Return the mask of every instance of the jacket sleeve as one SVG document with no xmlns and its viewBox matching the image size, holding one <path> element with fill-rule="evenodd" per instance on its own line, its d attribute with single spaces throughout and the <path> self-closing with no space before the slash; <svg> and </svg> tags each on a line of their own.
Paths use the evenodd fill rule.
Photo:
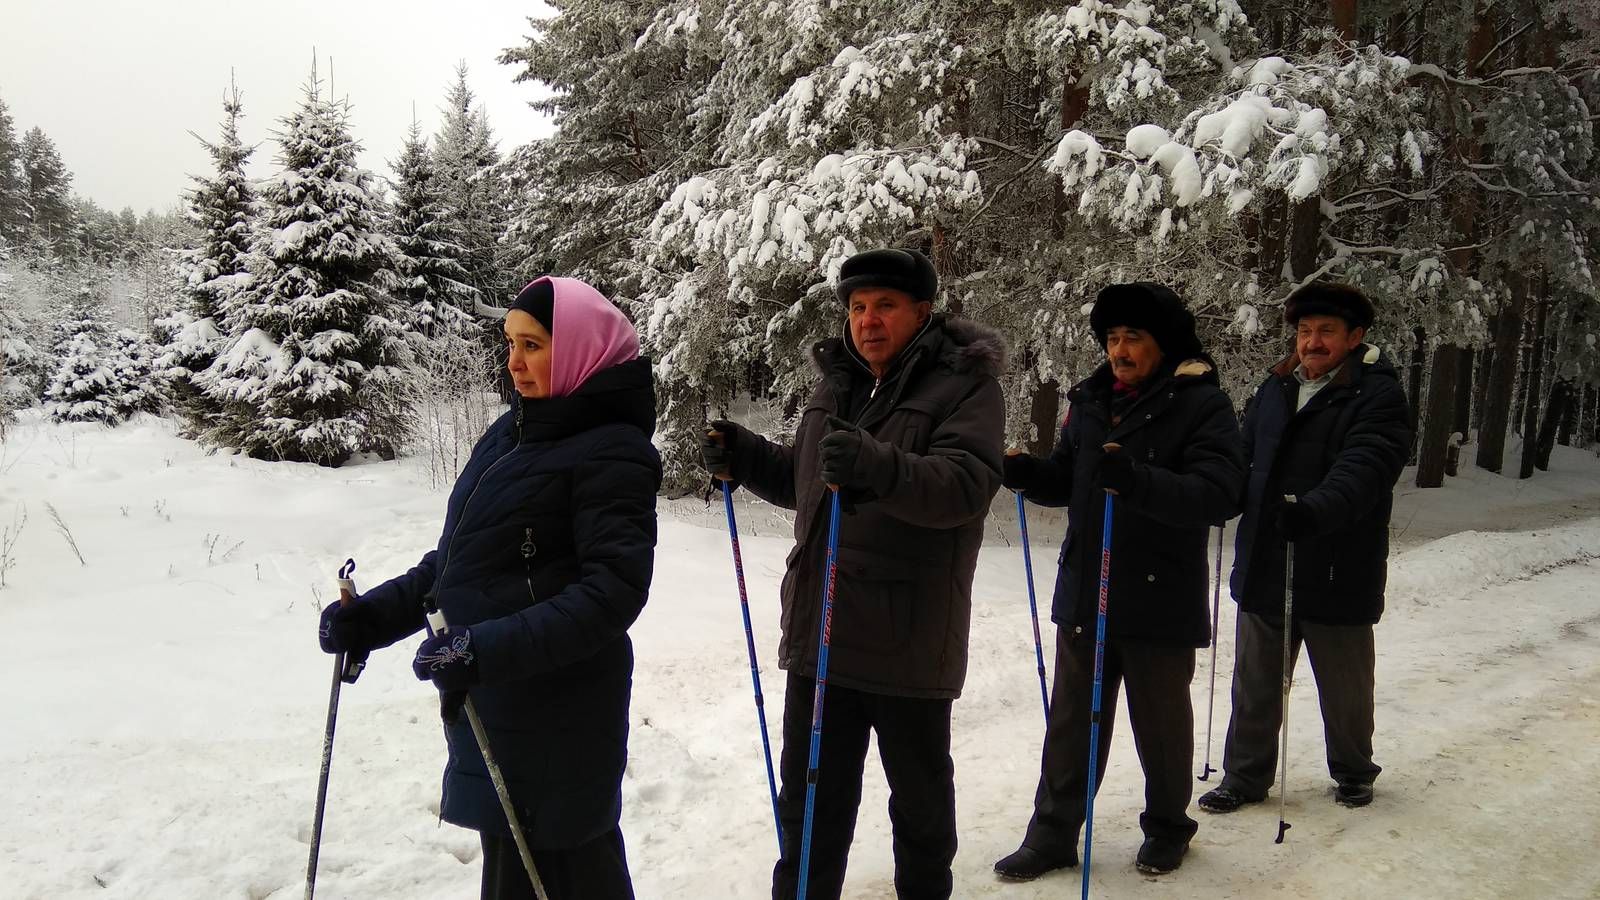
<svg viewBox="0 0 1600 900">
<path fill-rule="evenodd" d="M 387 647 L 421 630 L 424 625 L 422 598 L 432 590 L 436 579 L 436 550 L 427 552 L 419 562 L 405 573 L 389 580 L 362 594 L 358 602 L 370 604 L 379 612 L 379 640 L 376 647 Z"/>
<path fill-rule="evenodd" d="M 559 593 L 516 613 L 472 626 L 473 642 L 479 649 L 480 677 L 484 683 L 496 683 L 543 673 L 580 661 L 623 635 L 643 610 L 652 576 L 657 530 L 655 503 L 661 472 L 652 455 L 614 443 L 600 446 L 574 471 L 571 502 L 573 542 L 578 554 L 578 577 Z"/>
<path fill-rule="evenodd" d="M 745 487 L 767 502 L 786 509 L 794 510 L 797 504 L 794 469 L 794 451 L 792 446 L 770 441 L 748 429 L 744 429 L 736 445 L 732 466 L 732 473 L 737 484 Z"/>
<path fill-rule="evenodd" d="M 1408 407 L 1402 388 L 1391 378 L 1375 378 L 1373 388 L 1365 392 L 1367 398 L 1354 413 L 1351 426 L 1345 434 L 1329 471 L 1319 484 L 1298 499 L 1311 509 L 1318 535 L 1348 527 L 1372 509 L 1382 495 L 1393 489 L 1407 460 L 1412 438 Z"/>
<path fill-rule="evenodd" d="M 1245 482 L 1245 457 L 1237 419 L 1226 395 L 1221 390 L 1212 390 L 1202 403 L 1189 434 L 1183 437 L 1180 468 L 1172 469 L 1149 465 L 1139 468 L 1139 486 L 1124 501 L 1148 516 L 1173 527 L 1193 527 L 1219 524 L 1237 515 Z"/>
<path fill-rule="evenodd" d="M 929 528 L 951 528 L 986 515 L 993 497 L 1001 486 L 1004 400 L 998 381 L 988 377 L 979 380 L 942 421 L 935 425 L 925 454 L 912 453 L 885 441 L 870 440 L 862 444 L 863 463 L 877 506 L 896 518 Z"/>
</svg>

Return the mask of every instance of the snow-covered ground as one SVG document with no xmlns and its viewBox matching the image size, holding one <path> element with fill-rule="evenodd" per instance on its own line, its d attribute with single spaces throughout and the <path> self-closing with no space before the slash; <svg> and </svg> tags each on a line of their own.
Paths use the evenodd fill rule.
<svg viewBox="0 0 1600 900">
<path fill-rule="evenodd" d="M 0 897 L 288 900 L 301 895 L 331 664 L 313 639 L 318 603 L 332 599 L 335 567 L 353 555 L 362 586 L 401 571 L 434 542 L 444 500 L 413 463 L 366 462 L 334 470 L 206 454 L 160 419 L 142 418 L 117 430 L 25 422 L 0 447 L 0 529 L 27 517 L 0 597 L 2 710 L 0 723 Z M 1123 723 L 1096 810 L 1094 892 L 1115 897 L 1600 897 L 1600 466 L 1590 454 L 1559 447 L 1553 470 L 1525 483 L 1469 469 L 1441 491 L 1400 491 L 1388 615 L 1379 627 L 1378 800 L 1359 812 L 1332 804 L 1310 671 L 1302 661 L 1292 703 L 1287 843 L 1276 845 L 1277 800 L 1229 817 L 1206 817 L 1181 872 L 1151 880 L 1133 870 L 1142 779 Z M 654 596 L 633 631 L 639 653 L 623 821 L 641 898 L 764 897 L 775 850 L 735 591 L 719 507 L 665 502 Z M 478 869 L 476 836 L 436 821 L 442 746 L 433 691 L 412 679 L 405 646 L 378 654 L 341 706 L 318 893 L 323 898 L 475 897 Z M 1029 812 L 1043 727 L 1014 518 L 997 517 L 978 570 L 968 691 L 954 709 L 961 848 L 956 861 L 957 897 L 1056 898 L 1079 890 L 1076 870 L 1025 885 L 997 883 L 989 867 L 1018 841 Z M 787 546 L 779 513 L 747 505 L 744 551 L 773 730 L 784 684 L 775 666 L 776 588 Z M 882 775 L 871 764 L 846 893 L 854 898 L 892 897 L 892 863 Z M 1039 590 L 1047 597 L 1059 521 L 1040 512 L 1033 526 Z M 1213 762 L 1220 757 L 1232 639 L 1221 641 Z M 1203 653 L 1193 688 L 1201 760 L 1210 667 Z M 1223 634 L 1231 635 L 1232 603 L 1223 603 Z M 68 529 L 85 559 L 81 566 L 61 530 Z"/>
</svg>

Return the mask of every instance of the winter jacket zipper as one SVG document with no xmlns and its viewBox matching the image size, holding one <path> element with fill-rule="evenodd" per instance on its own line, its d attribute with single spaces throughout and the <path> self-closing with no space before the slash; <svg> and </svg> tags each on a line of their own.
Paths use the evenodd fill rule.
<svg viewBox="0 0 1600 900">
<path fill-rule="evenodd" d="M 445 576 L 454 560 L 454 545 L 462 525 L 466 521 L 470 505 L 480 487 L 496 467 L 516 453 L 521 445 L 521 430 L 523 422 L 523 408 L 519 400 L 513 432 L 513 447 L 489 465 L 479 477 L 462 506 L 461 514 L 456 521 L 456 525 L 446 545 L 446 557 L 445 564 L 435 581 L 435 590 L 445 583 Z"/>
</svg>

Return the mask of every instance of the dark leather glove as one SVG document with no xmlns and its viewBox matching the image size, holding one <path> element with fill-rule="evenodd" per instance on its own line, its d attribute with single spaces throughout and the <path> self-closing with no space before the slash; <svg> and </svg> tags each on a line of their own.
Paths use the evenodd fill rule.
<svg viewBox="0 0 1600 900">
<path fill-rule="evenodd" d="M 430 681 L 443 692 L 464 691 L 479 680 L 478 664 L 470 628 L 458 626 L 448 626 L 427 639 L 419 646 L 412 664 L 413 672 L 419 680 Z"/>
<path fill-rule="evenodd" d="M 732 480 L 733 455 L 740 440 L 741 433 L 747 430 L 728 420 L 715 420 L 708 423 L 701 433 L 700 448 L 705 468 L 712 477 L 721 480 Z"/>
<path fill-rule="evenodd" d="M 1105 451 L 1097 463 L 1096 480 L 1104 488 L 1114 492 L 1119 495 L 1130 495 L 1136 490 L 1138 482 L 1137 465 L 1131 457 L 1122 452 L 1121 448 L 1114 445 L 1107 445 Z"/>
<path fill-rule="evenodd" d="M 1004 487 L 1011 490 L 1027 491 L 1032 485 L 1037 460 L 1026 452 L 1013 453 L 1003 456 L 1002 481 Z"/>
<path fill-rule="evenodd" d="M 1275 512 L 1277 529 L 1285 541 L 1294 542 L 1314 536 L 1316 529 L 1316 521 L 1310 508 L 1302 503 L 1283 500 L 1278 505 Z"/>
<path fill-rule="evenodd" d="M 826 423 L 830 431 L 819 441 L 819 453 L 821 477 L 825 483 L 843 488 L 867 487 L 865 474 L 862 470 L 861 460 L 863 448 L 870 442 L 875 447 L 877 442 L 854 424 L 831 414 Z"/>
<path fill-rule="evenodd" d="M 322 650 L 328 654 L 346 653 L 364 659 L 381 641 L 379 613 L 375 605 L 358 599 L 346 605 L 331 603 L 322 610 L 319 626 L 319 642 Z"/>
</svg>

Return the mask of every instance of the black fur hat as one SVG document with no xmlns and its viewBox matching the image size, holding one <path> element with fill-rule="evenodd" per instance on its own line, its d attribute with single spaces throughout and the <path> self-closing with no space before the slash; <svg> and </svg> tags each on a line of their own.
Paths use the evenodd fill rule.
<svg viewBox="0 0 1600 900">
<path fill-rule="evenodd" d="M 1327 315 L 1343 318 L 1351 329 L 1370 328 L 1374 320 L 1374 307 L 1359 289 L 1346 284 L 1326 282 L 1320 282 L 1301 287 L 1289 296 L 1285 303 L 1284 316 L 1285 322 L 1293 326 L 1303 317 L 1311 315 Z"/>
<path fill-rule="evenodd" d="M 1090 316 L 1091 328 L 1104 349 L 1107 342 L 1107 334 L 1111 328 L 1121 326 L 1143 330 L 1154 338 L 1165 357 L 1176 361 L 1199 357 L 1202 352 L 1193 315 L 1187 310 L 1181 297 L 1166 286 L 1151 282 L 1108 285 L 1099 292 Z"/>
<path fill-rule="evenodd" d="M 902 291 L 919 302 L 932 302 L 937 292 L 938 278 L 931 261 L 922 253 L 913 249 L 880 249 L 854 254 L 842 264 L 836 293 L 841 303 L 848 304 L 851 293 L 859 288 L 888 288 Z"/>
</svg>

